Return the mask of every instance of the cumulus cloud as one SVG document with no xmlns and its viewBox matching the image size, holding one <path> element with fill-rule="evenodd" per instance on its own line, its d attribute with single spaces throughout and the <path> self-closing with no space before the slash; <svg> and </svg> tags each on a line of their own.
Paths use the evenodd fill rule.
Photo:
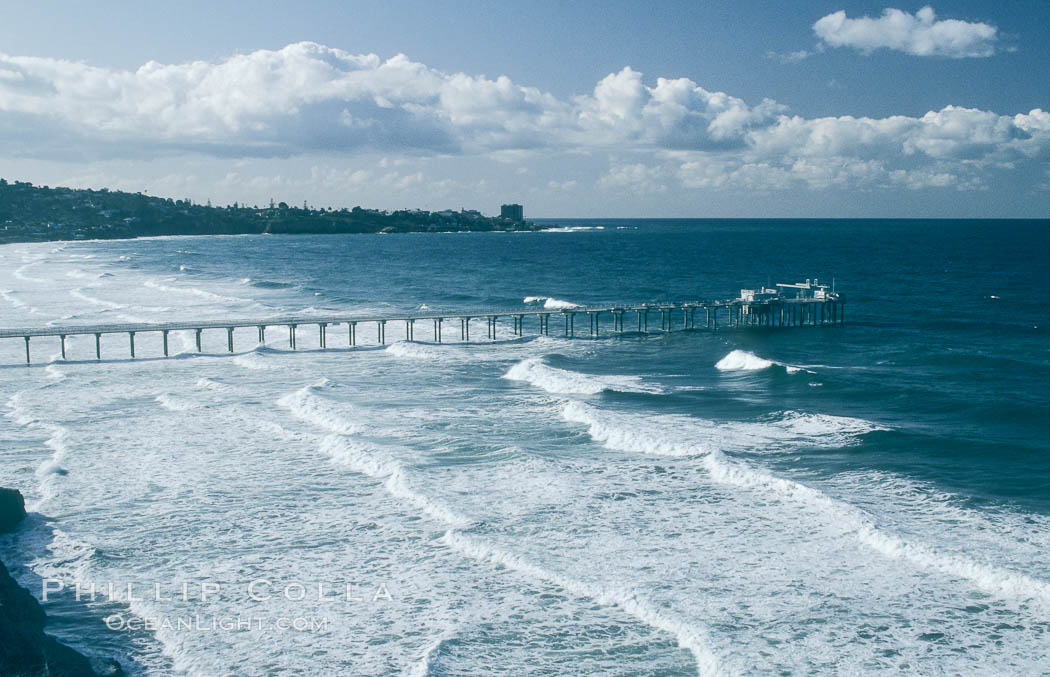
<svg viewBox="0 0 1050 677">
<path fill-rule="evenodd" d="M 814 32 L 827 45 L 837 47 L 850 47 L 866 53 L 882 48 L 900 51 L 914 56 L 937 56 L 955 58 L 992 56 L 996 51 L 998 32 L 996 27 L 982 22 L 970 22 L 953 19 L 937 20 L 934 10 L 927 5 L 914 14 L 888 7 L 879 18 L 865 17 L 851 19 L 841 10 L 823 17 L 813 25 Z"/>
<path fill-rule="evenodd" d="M 659 77 L 655 87 L 648 87 L 642 82 L 642 74 L 627 66 L 619 72 L 608 75 L 597 84 L 592 95 L 576 97 L 576 129 L 584 135 L 583 144 L 603 146 L 622 146 L 625 142 L 668 149 L 727 149 L 746 145 L 746 135 L 749 130 L 770 122 L 785 108 L 768 99 L 755 106 L 750 106 L 742 100 L 724 93 L 707 91 L 688 78 L 668 79 Z"/>
<path fill-rule="evenodd" d="M 864 187 L 948 188 L 971 191 L 985 187 L 984 178 L 987 169 L 1011 169 L 1017 161 L 1048 156 L 1050 149 L 1050 113 L 1038 109 L 1010 117 L 976 109 L 949 106 L 939 111 L 932 111 L 919 118 L 900 116 L 873 118 L 845 116 L 810 119 L 782 114 L 774 123 L 749 132 L 746 151 L 724 155 L 677 153 L 670 160 L 678 163 L 678 175 L 684 185 L 697 188 L 744 188 L 754 190 L 779 190 L 794 186 L 815 189 L 855 186 Z"/>
<path fill-rule="evenodd" d="M 643 163 L 629 163 L 627 164 L 614 164 L 607 173 L 600 177 L 598 184 L 599 188 L 618 192 L 625 190 L 634 194 L 663 193 L 667 191 L 666 170 L 659 166 L 650 167 Z"/>
<path fill-rule="evenodd" d="M 167 65 L 151 62 L 134 71 L 111 70 L 56 59 L 0 56 L 0 146 L 9 157 L 157 158 L 173 152 L 244 158 L 326 154 L 351 158 L 367 152 L 397 157 L 483 156 L 501 163 L 519 165 L 538 152 L 634 154 L 629 163 L 614 162 L 597 187 L 655 194 L 674 182 L 692 188 L 744 187 L 749 189 L 822 188 L 847 185 L 970 188 L 980 184 L 980 169 L 1007 169 L 1016 162 L 1045 157 L 1050 146 L 1050 114 L 1039 109 L 1011 116 L 952 105 L 920 116 L 802 118 L 771 99 L 752 104 L 724 92 L 711 91 L 686 78 L 657 78 L 654 83 L 629 66 L 604 78 L 588 93 L 565 100 L 506 78 L 444 73 L 400 55 L 384 60 L 374 55 L 358 55 L 312 43 L 297 43 L 278 50 L 259 50 L 220 61 Z M 383 166 L 323 180 L 352 187 L 366 184 L 404 190 L 423 183 L 419 172 L 390 172 Z M 934 28 L 947 24 L 923 9 L 907 21 Z"/>
</svg>

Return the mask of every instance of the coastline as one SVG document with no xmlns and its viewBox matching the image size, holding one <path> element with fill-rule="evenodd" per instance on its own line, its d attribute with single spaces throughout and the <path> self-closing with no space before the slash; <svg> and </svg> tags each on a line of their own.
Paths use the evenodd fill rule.
<svg viewBox="0 0 1050 677">
<path fill-rule="evenodd" d="M 519 204 L 517 213 L 487 216 L 476 210 L 440 210 L 402 209 L 391 211 L 355 207 L 351 208 L 311 207 L 304 202 L 301 208 L 282 202 L 261 207 L 235 204 L 224 206 L 199 205 L 188 199 L 181 200 L 117 191 L 38 186 L 22 181 L 9 182 L 0 177 L 0 244 L 67 240 L 124 239 L 157 236 L 263 234 L 353 234 L 462 231 L 475 232 L 506 232 L 539 230 L 543 228 L 525 219 Z"/>
</svg>

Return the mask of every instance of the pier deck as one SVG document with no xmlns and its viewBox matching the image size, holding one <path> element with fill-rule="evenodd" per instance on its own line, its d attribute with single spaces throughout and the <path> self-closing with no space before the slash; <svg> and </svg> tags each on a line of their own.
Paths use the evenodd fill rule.
<svg viewBox="0 0 1050 677">
<path fill-rule="evenodd" d="M 385 328 L 387 323 L 405 322 L 405 339 L 415 340 L 415 322 L 432 322 L 431 341 L 442 343 L 444 322 L 460 320 L 459 341 L 470 342 L 470 321 L 481 319 L 487 320 L 486 338 L 495 341 L 500 318 L 511 318 L 514 337 L 525 336 L 525 318 L 537 318 L 536 335 L 550 335 L 550 317 L 562 317 L 564 337 L 576 337 L 575 319 L 577 315 L 587 315 L 589 320 L 588 336 L 595 337 L 601 333 L 600 323 L 604 316 L 611 316 L 613 333 L 624 333 L 625 315 L 630 314 L 638 332 L 650 332 L 650 313 L 658 313 L 660 318 L 659 331 L 761 327 L 769 328 L 844 324 L 844 300 L 840 298 L 828 299 L 780 299 L 760 301 L 735 300 L 598 305 L 560 309 L 540 308 L 509 308 L 410 312 L 379 315 L 276 316 L 252 319 L 243 318 L 159 323 L 139 323 L 0 328 L 0 338 L 22 338 L 25 342 L 26 364 L 31 363 L 30 342 L 33 338 L 56 337 L 60 339 L 62 359 L 66 359 L 66 338 L 72 336 L 95 336 L 95 359 L 101 359 L 101 336 L 105 334 L 128 334 L 130 357 L 135 358 L 135 335 L 161 332 L 164 357 L 169 355 L 168 336 L 173 331 L 195 331 L 197 351 L 202 352 L 201 337 L 203 330 L 226 330 L 228 352 L 234 352 L 234 333 L 236 329 L 257 328 L 259 343 L 265 343 L 266 328 L 287 327 L 289 348 L 296 349 L 296 329 L 301 326 L 318 326 L 319 348 L 327 348 L 327 330 L 334 326 L 346 327 L 347 346 L 357 346 L 357 325 L 375 325 L 376 345 L 386 344 Z M 697 311 L 702 311 L 701 325 L 697 325 Z"/>
</svg>

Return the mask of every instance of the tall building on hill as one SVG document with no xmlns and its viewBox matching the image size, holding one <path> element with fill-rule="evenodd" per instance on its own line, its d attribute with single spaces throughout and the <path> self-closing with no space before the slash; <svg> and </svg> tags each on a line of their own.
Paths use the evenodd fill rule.
<svg viewBox="0 0 1050 677">
<path fill-rule="evenodd" d="M 502 204 L 500 214 L 501 218 L 505 218 L 516 222 L 520 222 L 524 220 L 523 206 L 519 204 Z"/>
</svg>

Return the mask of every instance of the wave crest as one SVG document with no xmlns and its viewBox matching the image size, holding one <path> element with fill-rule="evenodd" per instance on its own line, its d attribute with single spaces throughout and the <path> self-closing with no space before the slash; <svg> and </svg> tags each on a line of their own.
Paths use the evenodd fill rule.
<svg viewBox="0 0 1050 677">
<path fill-rule="evenodd" d="M 607 391 L 631 392 L 661 394 L 664 390 L 658 386 L 644 384 L 639 377 L 620 375 L 596 375 L 560 369 L 545 364 L 541 358 L 528 358 L 516 364 L 507 371 L 503 378 L 511 380 L 525 381 L 550 393 L 561 394 L 592 395 Z"/>
<path fill-rule="evenodd" d="M 316 383 L 284 396 L 277 401 L 279 405 L 289 410 L 296 418 L 320 427 L 334 433 L 345 435 L 359 434 L 366 430 L 366 426 L 360 422 L 346 417 L 354 408 L 348 404 L 339 404 L 318 395 L 321 390 L 331 385 L 330 381 L 323 378 Z"/>
<path fill-rule="evenodd" d="M 804 372 L 812 374 L 816 373 L 799 366 L 787 364 L 763 358 L 752 352 L 738 349 L 734 349 L 715 364 L 715 368 L 721 371 L 760 371 L 775 366 L 781 367 L 789 374 Z"/>
<path fill-rule="evenodd" d="M 734 349 L 715 364 L 715 368 L 721 371 L 755 371 L 765 369 L 774 365 L 774 362 L 760 357 L 751 352 L 737 349 Z"/>
<path fill-rule="evenodd" d="M 523 299 L 523 303 L 530 304 L 542 303 L 545 309 L 570 309 L 583 307 L 581 305 L 569 301 L 543 296 L 528 296 Z"/>
</svg>

